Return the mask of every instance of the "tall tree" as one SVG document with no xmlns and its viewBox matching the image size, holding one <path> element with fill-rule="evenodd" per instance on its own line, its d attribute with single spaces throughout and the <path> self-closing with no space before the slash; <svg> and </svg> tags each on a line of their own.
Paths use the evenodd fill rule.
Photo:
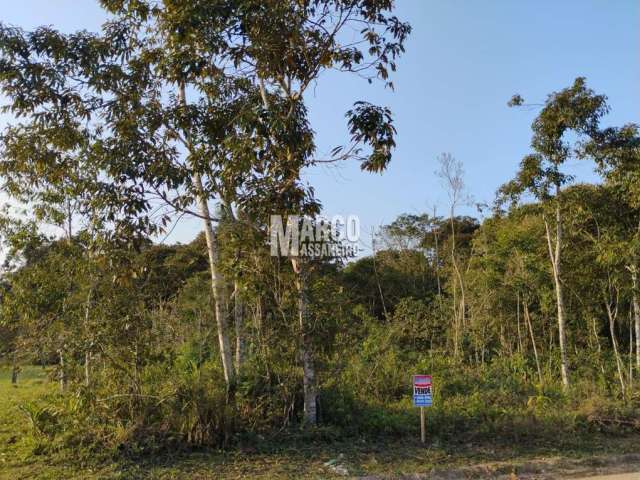
<svg viewBox="0 0 640 480">
<path fill-rule="evenodd" d="M 592 156 L 596 160 L 598 169 L 615 193 L 616 198 L 622 199 L 624 211 L 634 211 L 640 207 L 640 138 L 637 124 L 628 124 L 621 128 L 610 127 L 603 130 L 590 142 L 585 145 L 585 154 Z M 640 293 L 638 279 L 640 272 L 640 216 L 636 216 L 635 221 L 636 227 L 631 235 L 626 237 L 625 247 L 623 253 L 632 282 L 632 302 L 635 336 L 635 359 L 636 369 L 640 372 Z"/>
<path fill-rule="evenodd" d="M 377 0 L 372 2 L 325 0 L 297 3 L 281 1 L 269 3 L 255 0 L 242 1 L 238 13 L 238 31 L 242 40 L 232 51 L 236 68 L 246 72 L 260 89 L 264 111 L 277 122 L 268 132 L 275 163 L 269 176 L 257 175 L 253 182 L 271 193 L 270 206 L 286 214 L 316 214 L 317 206 L 312 190 L 302 183 L 302 170 L 315 164 L 313 134 L 301 121 L 306 118 L 305 93 L 324 71 L 331 69 L 365 76 L 370 82 L 377 76 L 391 86 L 388 80 L 389 70 L 395 70 L 397 57 L 404 51 L 403 44 L 411 28 L 393 15 L 393 1 Z M 391 158 L 395 134 L 389 110 L 359 100 L 347 114 L 352 144 L 334 149 L 331 159 L 321 159 L 330 162 L 354 158 L 360 159 L 363 170 L 377 172 L 384 170 Z M 316 407 L 317 392 L 308 286 L 309 266 L 303 257 L 291 256 L 290 261 L 296 275 L 296 281 L 303 375 L 305 422 L 315 423 L 317 418 Z M 355 26 L 360 38 L 345 40 L 345 36 Z M 371 151 L 362 154 L 361 145 L 369 146 Z"/>
<path fill-rule="evenodd" d="M 562 383 L 566 389 L 570 383 L 567 350 L 566 319 L 565 300 L 562 267 L 563 231 L 563 210 L 561 189 L 572 180 L 572 176 L 562 172 L 562 168 L 567 161 L 580 155 L 579 142 L 581 138 L 597 135 L 600 119 L 608 110 L 605 96 L 596 94 L 586 86 L 585 78 L 577 78 L 572 86 L 550 95 L 532 125 L 533 134 L 531 145 L 534 152 L 523 159 L 515 179 L 502 186 L 499 192 L 500 196 L 516 199 L 526 192 L 530 193 L 546 207 L 543 216 L 551 270 L 555 289 Z M 510 101 L 511 106 L 523 105 L 523 98 L 516 94 Z"/>
<path fill-rule="evenodd" d="M 240 205 L 248 212 L 316 213 L 319 205 L 301 179 L 302 169 L 315 163 L 313 133 L 308 123 L 304 95 L 323 70 L 334 69 L 388 82 L 389 70 L 394 70 L 410 27 L 393 15 L 393 1 L 319 0 L 308 2 L 241 0 L 152 1 L 138 0 L 104 0 L 100 2 L 113 16 L 99 35 L 82 32 L 66 36 L 45 26 L 30 33 L 4 26 L 0 28 L 0 82 L 9 103 L 5 109 L 25 119 L 23 128 L 8 132 L 3 144 L 40 145 L 40 150 L 6 149 L 22 171 L 45 172 L 54 182 L 65 170 L 64 159 L 70 155 L 90 162 L 95 181 L 84 189 L 90 204 L 117 237 L 157 233 L 176 212 L 201 217 L 206 234 L 221 360 L 230 396 L 236 387 L 226 313 L 225 280 L 220 278 L 213 216 L 208 204 L 212 200 Z M 351 144 L 334 150 L 331 161 L 359 158 L 365 171 L 379 172 L 387 166 L 395 143 L 389 110 L 360 101 L 347 114 Z M 305 262 L 296 257 L 290 260 L 298 275 L 299 314 L 305 390 L 305 418 L 310 424 L 316 422 L 316 398 Z M 355 25 L 361 37 L 356 43 L 343 38 Z M 158 204 L 168 208 L 157 213 Z"/>
<path fill-rule="evenodd" d="M 449 153 L 443 153 L 438 158 L 440 168 L 436 173 L 441 179 L 449 197 L 450 243 L 451 264 L 455 274 L 455 282 L 453 288 L 453 312 L 454 336 L 454 355 L 457 357 L 462 354 L 461 345 L 462 330 L 465 326 L 466 312 L 466 306 L 465 285 L 462 271 L 456 248 L 456 233 L 455 210 L 462 204 L 468 203 L 468 198 L 465 191 L 463 164 Z M 457 290 L 459 286 L 460 292 L 460 297 L 458 302 Z"/>
</svg>

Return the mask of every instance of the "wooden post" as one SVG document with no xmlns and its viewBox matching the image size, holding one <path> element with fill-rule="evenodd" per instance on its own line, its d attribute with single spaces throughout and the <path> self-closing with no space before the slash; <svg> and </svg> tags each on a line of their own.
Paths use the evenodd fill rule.
<svg viewBox="0 0 640 480">
<path fill-rule="evenodd" d="M 420 407 L 420 413 L 421 433 L 421 443 L 426 443 L 426 420 L 425 409 L 424 407 Z"/>
</svg>

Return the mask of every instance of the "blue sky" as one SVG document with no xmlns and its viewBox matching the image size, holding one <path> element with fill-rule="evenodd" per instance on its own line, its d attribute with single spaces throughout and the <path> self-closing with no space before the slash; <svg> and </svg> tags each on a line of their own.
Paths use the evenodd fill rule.
<svg viewBox="0 0 640 480">
<path fill-rule="evenodd" d="M 335 168 L 321 167 L 306 173 L 307 180 L 313 185 L 328 214 L 358 214 L 364 231 L 392 220 L 400 213 L 431 211 L 435 204 L 441 214 L 446 211 L 447 197 L 434 173 L 437 168 L 436 155 L 448 151 L 465 164 L 467 188 L 476 201 L 491 202 L 498 187 L 515 173 L 520 159 L 529 151 L 530 124 L 537 112 L 510 109 L 505 105 L 513 93 L 520 93 L 530 102 L 542 102 L 548 93 L 566 87 L 578 76 L 585 76 L 591 88 L 608 96 L 611 110 L 604 124 L 619 125 L 630 122 L 640 123 L 640 3 L 636 0 L 489 0 L 397 0 L 397 16 L 411 22 L 413 31 L 394 78 L 395 92 L 384 89 L 382 84 L 368 85 L 363 79 L 343 74 L 325 73 L 307 97 L 320 154 L 347 140 L 344 112 L 358 99 L 389 106 L 393 110 L 398 131 L 398 147 L 388 171 L 381 175 L 363 174 L 355 163 Z M 104 17 L 96 2 L 89 0 L 24 0 L 5 4 L 0 17 L 3 22 L 30 29 L 42 24 L 52 25 L 64 31 L 80 29 L 97 30 Z M 181 222 L 169 239 L 187 241 L 201 228 L 197 220 Z M 592 165 L 575 162 L 568 167 L 579 179 L 594 180 Z"/>
</svg>

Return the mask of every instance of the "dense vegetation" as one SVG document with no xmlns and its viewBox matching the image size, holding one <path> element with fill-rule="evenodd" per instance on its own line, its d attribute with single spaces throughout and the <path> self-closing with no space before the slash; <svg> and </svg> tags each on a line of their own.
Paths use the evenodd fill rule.
<svg viewBox="0 0 640 480">
<path fill-rule="evenodd" d="M 387 79 L 410 28 L 392 15 L 392 2 L 313 1 L 309 2 L 191 1 L 188 8 L 167 0 L 161 9 L 143 1 L 102 1 L 114 18 L 100 34 L 63 35 L 45 27 L 29 34 L 7 26 L 0 29 L 0 84 L 18 121 L 2 134 L 0 169 L 7 193 L 27 211 L 18 217 L 7 209 L 1 223 L 7 253 L 2 279 L 0 350 L 18 385 L 22 365 L 43 365 L 61 390 L 24 405 L 21 412 L 31 421 L 37 451 L 83 446 L 133 452 L 152 448 L 241 445 L 296 431 L 325 438 L 414 434 L 417 425 L 411 404 L 410 374 L 432 372 L 435 380 L 435 405 L 428 414 L 431 433 L 445 441 L 491 438 L 562 438 L 575 432 L 638 430 L 638 385 L 640 381 L 640 304 L 637 275 L 640 233 L 640 138 L 636 125 L 604 129 L 600 120 L 609 112 L 605 97 L 590 90 L 583 79 L 548 97 L 533 123 L 531 148 L 514 180 L 500 188 L 495 205 L 480 220 L 456 213 L 467 202 L 462 167 L 450 154 L 441 155 L 439 173 L 451 199 L 448 215 L 402 215 L 378 232 L 373 254 L 356 260 L 270 256 L 267 226 L 269 213 L 317 215 L 321 205 L 301 179 L 301 170 L 315 164 L 313 134 L 304 104 L 304 91 L 326 67 Z M 360 101 L 346 115 L 353 144 L 337 148 L 331 161 L 359 160 L 366 171 L 383 171 L 391 157 L 395 132 L 389 110 Z M 188 245 L 153 243 L 178 215 L 202 218 L 204 232 Z M 596 184 L 576 184 L 562 169 L 568 160 L 592 161 L 602 180 Z M 359 25 L 367 50 L 341 46 L 336 37 L 351 22 Z M 516 95 L 510 103 L 520 107 L 524 100 Z"/>
</svg>

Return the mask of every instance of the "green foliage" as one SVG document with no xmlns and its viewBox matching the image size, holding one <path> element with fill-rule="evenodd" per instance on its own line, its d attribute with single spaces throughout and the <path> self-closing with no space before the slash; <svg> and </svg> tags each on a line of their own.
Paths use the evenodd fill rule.
<svg viewBox="0 0 640 480">
<path fill-rule="evenodd" d="M 137 458 L 142 454 L 248 445 L 287 434 L 304 441 L 383 437 L 399 438 L 417 434 L 417 410 L 411 406 L 411 374 L 432 373 L 435 382 L 434 405 L 427 413 L 434 442 L 541 440 L 586 432 L 637 431 L 638 368 L 632 354 L 639 341 L 626 319 L 638 314 L 638 127 L 600 129 L 600 120 L 608 111 L 605 97 L 590 90 L 582 78 L 548 97 L 532 126 L 532 152 L 523 158 L 518 174 L 498 192 L 512 204 L 508 212 L 499 211 L 482 221 L 454 214 L 464 195 L 463 166 L 450 155 L 442 155 L 440 175 L 450 188 L 450 219 L 424 214 L 402 215 L 376 236 L 373 255 L 345 264 L 338 259 L 297 262 L 268 255 L 266 213 L 317 215 L 321 204 L 300 173 L 318 161 L 304 93 L 325 69 L 338 69 L 388 84 L 411 27 L 393 15 L 393 3 L 386 0 L 285 2 L 200 0 L 188 1 L 105 0 L 100 3 L 114 16 L 99 33 L 62 34 L 46 26 L 31 32 L 0 25 L 0 84 L 7 101 L 4 110 L 21 119 L 2 133 L 0 168 L 6 191 L 19 203 L 33 206 L 33 217 L 19 222 L 4 214 L 0 229 L 9 252 L 1 287 L 0 349 L 21 389 L 20 363 L 41 363 L 62 390 L 23 401 L 19 410 L 29 426 L 31 453 L 53 455 L 67 451 Z M 359 100 L 346 114 L 351 145 L 336 147 L 327 162 L 357 158 L 363 170 L 381 173 L 389 164 L 397 140 L 391 110 Z M 155 245 L 148 239 L 165 229 L 175 213 L 194 215 L 205 221 L 206 233 L 187 245 Z M 605 181 L 600 185 L 573 185 L 562 167 L 572 159 L 594 158 Z M 321 427 L 304 430 L 306 393 L 317 387 Z M 563 390 L 557 378 L 567 356 L 575 381 Z M 562 302 L 566 307 L 567 345 L 553 318 Z M 64 230 L 64 239 L 42 235 L 40 221 Z M 234 367 L 218 363 L 233 342 L 237 347 Z M 353 26 L 355 38 L 347 48 L 337 38 Z M 221 203 L 213 215 L 206 206 L 211 199 Z M 517 205 L 527 192 L 537 203 Z M 515 95 L 510 105 L 523 106 L 523 98 Z"/>
</svg>

